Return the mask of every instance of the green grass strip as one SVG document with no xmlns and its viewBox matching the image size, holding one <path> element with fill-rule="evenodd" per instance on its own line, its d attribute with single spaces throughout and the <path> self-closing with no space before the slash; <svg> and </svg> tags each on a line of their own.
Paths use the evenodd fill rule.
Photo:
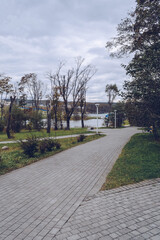
<svg viewBox="0 0 160 240">
<path fill-rule="evenodd" d="M 139 182 L 144 180 L 156 178 L 160 177 L 160 142 L 158 142 L 154 141 L 153 136 L 149 134 L 145 133 L 147 134 L 138 134 L 134 135 L 131 139 L 126 145 L 122 151 L 122 152 L 112 169 L 108 176 L 107 176 L 105 185 L 103 186 L 103 190 L 106 189 L 110 189 L 119 187 L 125 185 Z"/>
<path fill-rule="evenodd" d="M 34 157 L 30 158 L 23 154 L 23 152 L 18 143 L 10 143 L 9 145 L 9 149 L 4 151 L 5 150 L 0 150 L 0 157 L 1 157 L 0 162 L 0 175 L 4 174 L 11 171 L 25 166 L 38 161 L 47 157 L 52 156 L 60 152 L 76 146 L 81 144 L 86 143 L 90 141 L 95 140 L 104 136 L 106 135 L 98 135 L 94 134 L 96 135 L 87 136 L 83 141 L 84 142 L 77 142 L 77 138 L 75 137 L 67 138 L 63 139 L 59 139 L 58 141 L 61 145 L 61 148 L 57 150 L 58 149 L 54 149 L 54 150 L 50 152 L 46 152 L 42 154 L 39 152 L 36 153 Z M 0 144 L 0 149 L 5 145 L 6 144 Z"/>
<path fill-rule="evenodd" d="M 19 133 L 12 133 L 13 138 L 12 139 L 8 139 L 6 133 L 0 133 L 0 141 L 5 141 L 16 140 L 25 139 L 31 135 L 31 134 L 39 138 L 48 137 L 53 137 L 62 136 L 71 135 L 80 134 L 93 133 L 92 131 L 88 131 L 87 128 L 72 128 L 69 130 L 51 130 L 50 134 L 47 133 L 45 129 L 40 130 L 42 131 L 33 130 L 29 131 L 30 130 L 21 130 L 21 132 Z"/>
</svg>

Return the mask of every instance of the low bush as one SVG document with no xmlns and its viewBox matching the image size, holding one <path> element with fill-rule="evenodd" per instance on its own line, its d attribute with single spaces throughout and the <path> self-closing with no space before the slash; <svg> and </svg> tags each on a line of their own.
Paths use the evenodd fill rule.
<svg viewBox="0 0 160 240">
<path fill-rule="evenodd" d="M 33 157 L 36 152 L 38 152 L 38 139 L 34 136 L 30 137 L 28 137 L 25 142 L 21 140 L 20 142 L 20 146 L 23 150 L 23 153 L 28 156 L 31 157 Z"/>
<path fill-rule="evenodd" d="M 77 142 L 83 142 L 83 140 L 87 137 L 85 135 L 81 135 L 77 137 Z"/>
<path fill-rule="evenodd" d="M 27 130 L 31 131 L 33 128 L 33 127 L 31 122 L 29 122 L 26 126 L 26 130 Z"/>
<path fill-rule="evenodd" d="M 49 139 L 47 140 L 46 141 L 46 147 L 47 151 L 52 151 L 54 149 L 55 145 L 55 141 L 53 139 Z"/>
<path fill-rule="evenodd" d="M 35 153 L 39 151 L 42 154 L 46 152 L 49 152 L 54 150 L 54 148 L 59 149 L 61 148 L 61 144 L 58 142 L 52 139 L 44 139 L 40 141 L 34 136 L 26 138 L 26 141 L 20 141 L 20 146 L 23 150 L 23 153 L 28 156 L 30 157 L 34 157 Z"/>
<path fill-rule="evenodd" d="M 59 142 L 55 141 L 52 139 L 45 139 L 41 141 L 40 140 L 39 146 L 39 150 L 42 154 L 43 153 L 47 151 L 51 151 L 55 149 L 54 148 L 58 149 L 56 150 L 60 149 L 61 145 Z"/>
<path fill-rule="evenodd" d="M 46 151 L 46 140 L 43 140 L 39 142 L 39 150 L 41 154 L 45 153 Z"/>
<path fill-rule="evenodd" d="M 55 142 L 55 146 L 57 150 L 61 148 L 61 144 L 59 142 Z"/>
</svg>

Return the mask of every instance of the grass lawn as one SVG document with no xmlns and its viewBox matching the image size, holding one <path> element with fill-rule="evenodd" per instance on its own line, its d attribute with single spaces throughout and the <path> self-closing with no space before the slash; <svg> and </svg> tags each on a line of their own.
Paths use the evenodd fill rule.
<svg viewBox="0 0 160 240">
<path fill-rule="evenodd" d="M 34 157 L 30 158 L 23 154 L 23 152 L 18 143 L 14 144 L 10 143 L 9 145 L 9 149 L 4 151 L 0 150 L 0 154 L 2 160 L 0 160 L 0 175 L 4 174 L 15 169 L 17 169 L 30 164 L 37 161 L 53 155 L 57 153 L 65 150 L 78 145 L 97 139 L 105 135 L 98 135 L 94 134 L 96 135 L 87 136 L 84 140 L 83 142 L 77 142 L 77 138 L 75 137 L 63 139 L 59 139 L 58 141 L 61 145 L 61 148 L 57 150 L 58 149 L 52 150 L 54 151 L 44 153 L 42 154 L 39 152 L 36 153 Z M 0 144 L 0 149 L 4 146 L 4 144 Z"/>
<path fill-rule="evenodd" d="M 4 141 L 15 140 L 25 139 L 32 134 L 40 138 L 44 137 L 48 137 L 52 136 L 53 137 L 59 136 L 72 135 L 77 134 L 94 133 L 92 132 L 87 130 L 87 128 L 72 128 L 69 130 L 58 130 L 56 131 L 52 130 L 50 134 L 47 134 L 46 130 L 42 129 L 44 130 L 39 131 L 33 130 L 31 131 L 27 130 L 23 130 L 19 133 L 14 133 L 12 139 L 8 139 L 6 133 L 0 133 L 0 141 Z"/>
<path fill-rule="evenodd" d="M 158 142 L 154 141 L 153 137 L 154 136 L 146 133 L 144 134 L 138 134 L 134 135 L 131 139 L 126 145 L 122 151 L 122 152 L 106 179 L 106 183 L 103 185 L 102 190 L 105 190 L 119 187 L 125 185 L 139 182 L 148 179 L 156 178 L 160 177 L 160 142 Z"/>
</svg>

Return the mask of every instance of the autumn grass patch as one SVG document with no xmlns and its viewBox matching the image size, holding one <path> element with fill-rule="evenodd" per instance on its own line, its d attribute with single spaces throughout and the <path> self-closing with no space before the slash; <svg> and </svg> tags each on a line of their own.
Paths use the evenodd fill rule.
<svg viewBox="0 0 160 240">
<path fill-rule="evenodd" d="M 61 145 L 60 149 L 56 149 L 56 148 L 52 151 L 42 153 L 39 151 L 35 153 L 34 157 L 27 157 L 23 152 L 23 151 L 18 143 L 11 144 L 10 142 L 9 147 L 9 149 L 4 151 L 0 150 L 0 171 L 0 175 L 4 174 L 15 169 L 17 169 L 25 166 L 38 161 L 45 158 L 53 155 L 70 148 L 76 146 L 90 141 L 95 140 L 105 135 L 98 135 L 94 134 L 96 135 L 86 136 L 83 140 L 83 142 L 78 142 L 76 137 L 67 138 L 63 139 L 59 139 L 58 141 Z M 0 144 L 0 149 L 4 146 L 4 144 Z"/>
<path fill-rule="evenodd" d="M 160 142 L 155 142 L 152 134 L 135 134 L 131 139 L 126 145 L 122 151 L 122 152 L 111 171 L 107 177 L 106 179 L 106 183 L 104 184 L 103 189 L 104 190 L 115 188 L 125 185 L 139 182 L 144 180 L 156 178 L 160 177 Z"/>
<path fill-rule="evenodd" d="M 40 130 L 42 131 L 30 130 L 23 130 L 19 133 L 12 133 L 13 137 L 12 141 L 13 140 L 15 140 L 26 139 L 28 136 L 33 135 L 37 137 L 37 138 L 52 137 L 61 136 L 72 135 L 79 134 L 94 133 L 92 132 L 87 130 L 87 128 L 72 128 L 69 130 L 51 130 L 50 134 L 47 133 L 45 129 Z M 9 139 L 7 137 L 6 133 L 0 133 L 0 141 L 8 141 Z"/>
</svg>

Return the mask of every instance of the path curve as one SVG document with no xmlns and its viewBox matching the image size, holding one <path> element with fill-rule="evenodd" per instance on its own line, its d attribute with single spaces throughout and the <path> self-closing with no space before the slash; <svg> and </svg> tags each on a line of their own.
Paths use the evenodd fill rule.
<svg viewBox="0 0 160 240">
<path fill-rule="evenodd" d="M 108 134 L 105 137 L 70 149 L 53 156 L 7 174 L 0 177 L 0 194 L 1 198 L 0 205 L 0 233 L 1 239 L 11 240 L 12 239 L 20 240 L 43 239 L 47 240 L 56 238 L 55 236 L 72 215 L 86 197 L 87 197 L 98 192 L 104 181 L 106 176 L 110 171 L 125 144 L 126 144 L 132 135 L 138 132 L 137 128 L 131 127 L 130 128 L 118 129 L 113 129 L 103 130 L 103 133 Z"/>
</svg>

